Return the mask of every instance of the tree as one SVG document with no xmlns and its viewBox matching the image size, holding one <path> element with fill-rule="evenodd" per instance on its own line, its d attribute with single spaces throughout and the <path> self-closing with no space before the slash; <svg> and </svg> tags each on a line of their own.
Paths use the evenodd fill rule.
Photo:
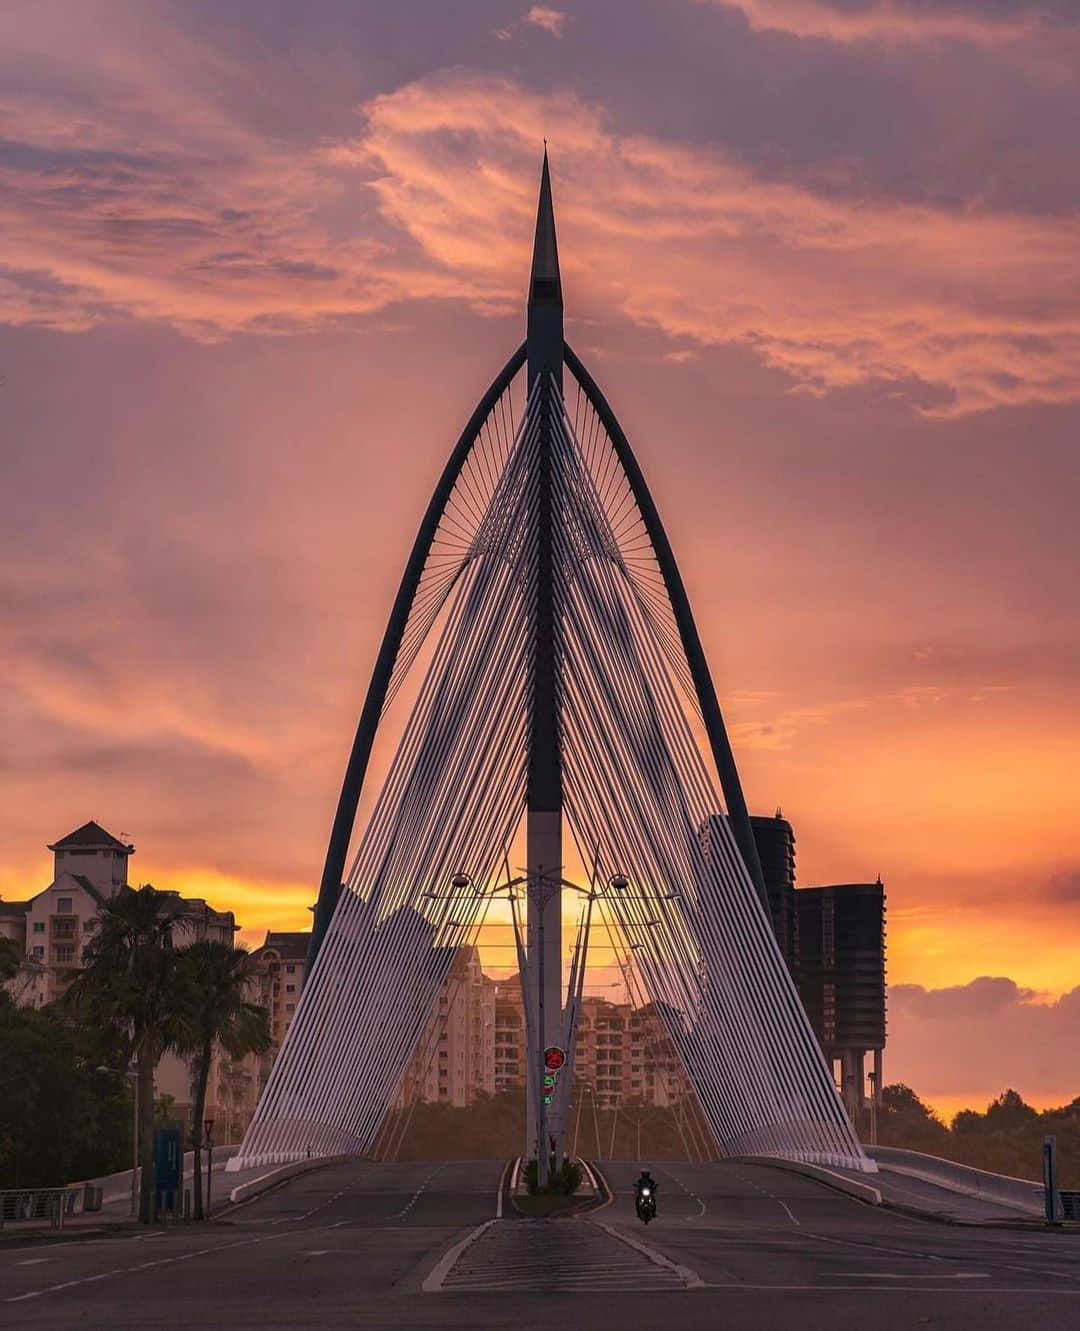
<svg viewBox="0 0 1080 1331">
<path fill-rule="evenodd" d="M 125 1056 L 135 1060 L 139 1115 L 139 1158 L 141 1166 L 139 1219 L 144 1224 L 152 1221 L 154 1114 L 154 1075 L 162 1054 L 181 1045 L 187 999 L 184 980 L 172 944 L 171 929 L 178 916 L 169 909 L 169 897 L 148 884 L 136 889 L 124 887 L 102 907 L 96 934 L 84 953 L 84 966 L 78 971 L 63 1000 L 87 1024 L 113 1033 L 120 1041 Z"/>
<path fill-rule="evenodd" d="M 947 1137 L 947 1129 L 935 1112 L 908 1086 L 899 1083 L 883 1087 L 882 1093 L 882 1107 L 878 1118 L 879 1140 L 884 1145 L 924 1149 L 931 1148 Z"/>
<path fill-rule="evenodd" d="M 99 1071 L 101 1044 L 96 1032 L 85 1030 L 52 1004 L 43 1008 L 17 1007 L 0 991 L 0 1187 L 52 1187 L 122 1169 L 131 1154 L 129 1090 L 124 1080 Z"/>
<path fill-rule="evenodd" d="M 987 1128 L 993 1131 L 1012 1131 L 1029 1127 L 1038 1119 L 1038 1112 L 1026 1103 L 1018 1092 L 1008 1088 L 987 1107 L 985 1118 Z"/>
<path fill-rule="evenodd" d="M 247 950 L 212 940 L 202 940 L 193 944 L 181 954 L 180 965 L 187 997 L 183 1032 L 180 1042 L 181 1051 L 195 1055 L 195 1092 L 192 1130 L 194 1153 L 194 1218 L 203 1219 L 203 1197 L 201 1158 L 207 1087 L 214 1052 L 217 1047 L 236 1060 L 252 1053 L 263 1053 L 271 1044 L 267 1010 L 246 1000 L 246 996 L 255 973 L 255 964 Z"/>
<path fill-rule="evenodd" d="M 22 958 L 21 950 L 15 941 L 6 937 L 0 937 L 0 988 L 4 982 L 15 976 L 19 968 Z"/>
</svg>

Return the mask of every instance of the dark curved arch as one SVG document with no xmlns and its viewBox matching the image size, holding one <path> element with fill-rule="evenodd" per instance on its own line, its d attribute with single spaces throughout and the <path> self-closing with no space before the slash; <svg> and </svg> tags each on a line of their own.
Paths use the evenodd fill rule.
<svg viewBox="0 0 1080 1331">
<path fill-rule="evenodd" d="M 346 770 L 329 841 L 312 928 L 307 964 L 309 973 L 327 929 L 340 892 L 345 863 L 370 754 L 396 658 L 431 545 L 457 479 L 487 416 L 527 359 L 524 341 L 508 360 L 474 410 L 446 464 L 424 514 L 395 599 L 372 674 Z"/>
<path fill-rule="evenodd" d="M 654 501 L 627 438 L 605 397 L 580 359 L 568 344 L 564 344 L 564 359 L 604 426 L 627 478 L 650 539 L 672 608 L 695 688 L 721 785 L 734 838 L 767 912 L 769 907 L 760 861 L 740 781 L 711 676 L 678 566 Z"/>
</svg>

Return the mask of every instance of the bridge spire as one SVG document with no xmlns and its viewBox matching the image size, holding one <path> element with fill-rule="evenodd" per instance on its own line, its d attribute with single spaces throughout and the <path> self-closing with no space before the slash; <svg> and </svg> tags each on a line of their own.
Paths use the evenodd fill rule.
<svg viewBox="0 0 1080 1331">
<path fill-rule="evenodd" d="M 527 308 L 528 382 L 530 390 L 538 373 L 552 373 L 561 387 L 563 358 L 563 302 L 548 154 L 545 146 L 541 177 Z"/>
<path fill-rule="evenodd" d="M 563 777 L 560 732 L 559 675 L 562 651 L 560 620 L 556 612 L 554 582 L 555 506 L 553 477 L 556 419 L 561 410 L 563 374 L 563 308 L 548 157 L 545 145 L 527 311 L 527 357 L 530 403 L 536 420 L 535 495 L 528 514 L 536 553 L 531 666 L 531 695 L 526 812 L 528 892 L 527 933 L 528 973 L 526 980 L 536 1018 L 529 1043 L 528 1114 L 528 1140 L 537 1157 L 540 1181 L 546 1181 L 550 1146 L 558 1164 L 563 1153 L 560 1126 L 550 1121 L 535 1078 L 543 1048 L 563 1043 L 561 910 Z"/>
</svg>

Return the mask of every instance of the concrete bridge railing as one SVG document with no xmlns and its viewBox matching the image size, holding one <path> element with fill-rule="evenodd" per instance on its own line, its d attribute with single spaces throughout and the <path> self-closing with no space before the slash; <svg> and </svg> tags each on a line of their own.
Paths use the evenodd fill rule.
<svg viewBox="0 0 1080 1331">
<path fill-rule="evenodd" d="M 867 1146 L 865 1152 L 881 1166 L 894 1172 L 911 1176 L 965 1195 L 1007 1206 L 1027 1214 L 1043 1215 L 1044 1211 L 1044 1187 L 1038 1183 L 993 1173 L 922 1153 L 893 1147 Z"/>
</svg>

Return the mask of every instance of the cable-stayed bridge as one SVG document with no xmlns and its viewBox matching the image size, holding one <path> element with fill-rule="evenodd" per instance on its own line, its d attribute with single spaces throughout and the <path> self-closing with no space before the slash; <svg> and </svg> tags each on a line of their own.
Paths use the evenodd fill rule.
<svg viewBox="0 0 1080 1331">
<path fill-rule="evenodd" d="M 571 1067 L 544 1082 L 543 1050 L 555 1047 L 571 1058 L 589 936 L 583 924 L 566 992 L 563 988 L 562 902 L 569 852 L 587 869 L 585 917 L 601 906 L 686 1069 L 721 1155 L 775 1155 L 870 1172 L 773 935 L 752 832 L 727 734 L 674 554 L 631 446 L 593 377 L 564 339 L 562 290 L 549 169 L 545 153 L 527 308 L 527 335 L 485 393 L 446 464 L 422 522 L 393 607 L 350 755 L 316 908 L 308 982 L 235 1166 L 369 1151 L 460 947 L 475 938 L 494 899 L 509 900 L 519 952 L 529 1048 L 527 1154 L 537 1157 L 542 1175 L 561 1159 Z M 386 710 L 412 671 L 419 673 L 415 702 L 348 872 L 346 860 L 375 733 Z M 523 837 L 526 865 L 515 873 L 511 859 Z"/>
</svg>

